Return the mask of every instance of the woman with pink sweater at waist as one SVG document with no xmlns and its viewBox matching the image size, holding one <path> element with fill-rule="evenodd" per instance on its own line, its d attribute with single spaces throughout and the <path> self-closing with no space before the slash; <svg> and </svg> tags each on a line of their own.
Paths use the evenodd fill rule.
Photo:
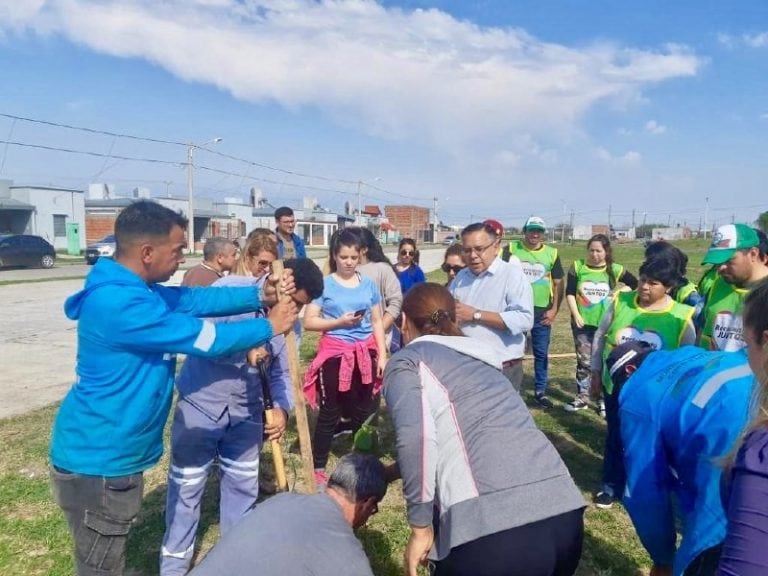
<svg viewBox="0 0 768 576">
<path fill-rule="evenodd" d="M 325 277 L 323 295 L 307 306 L 304 319 L 305 330 L 322 332 L 316 356 L 305 375 L 304 390 L 310 405 L 319 407 L 318 419 L 312 442 L 316 484 L 322 488 L 327 480 L 325 469 L 334 432 L 341 416 L 342 404 L 351 408 L 353 434 L 374 410 L 374 398 L 379 391 L 387 358 L 379 291 L 374 282 L 357 272 L 361 249 L 359 236 L 343 229 L 331 238 L 330 274 Z"/>
</svg>

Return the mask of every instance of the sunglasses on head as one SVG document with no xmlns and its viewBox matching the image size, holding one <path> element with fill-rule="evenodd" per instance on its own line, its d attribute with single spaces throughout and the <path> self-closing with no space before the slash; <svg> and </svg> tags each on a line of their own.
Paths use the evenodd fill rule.
<svg viewBox="0 0 768 576">
<path fill-rule="evenodd" d="M 405 256 L 410 256 L 414 255 L 414 251 L 402 250 L 400 251 L 400 255 Z"/>
<path fill-rule="evenodd" d="M 454 274 L 458 274 L 464 267 L 465 266 L 458 265 L 454 265 L 452 266 L 445 263 L 441 265 L 442 272 L 449 273 L 451 270 Z"/>
</svg>

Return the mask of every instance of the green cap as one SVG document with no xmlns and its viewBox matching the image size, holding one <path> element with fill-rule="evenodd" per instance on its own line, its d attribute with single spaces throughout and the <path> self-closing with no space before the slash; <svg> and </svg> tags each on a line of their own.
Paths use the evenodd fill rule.
<svg viewBox="0 0 768 576">
<path fill-rule="evenodd" d="M 759 245 L 759 237 L 753 228 L 744 224 L 729 224 L 719 227 L 714 233 L 711 244 L 703 260 L 703 264 L 721 265 L 729 261 L 738 250 L 745 250 Z"/>
</svg>

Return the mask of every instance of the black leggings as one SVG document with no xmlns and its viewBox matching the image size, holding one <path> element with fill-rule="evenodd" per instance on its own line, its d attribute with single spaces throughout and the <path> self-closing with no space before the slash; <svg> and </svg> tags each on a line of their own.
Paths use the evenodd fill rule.
<svg viewBox="0 0 768 576">
<path fill-rule="evenodd" d="M 351 387 L 348 392 L 339 393 L 339 372 L 341 361 L 339 356 L 325 361 L 321 367 L 317 386 L 320 408 L 313 438 L 313 453 L 314 465 L 316 469 L 324 468 L 327 462 L 334 433 L 344 407 L 344 413 L 351 418 L 353 432 L 357 431 L 374 409 L 373 384 L 363 385 L 360 372 L 356 364 L 353 372 Z M 376 352 L 370 351 L 371 359 L 374 372 L 376 369 Z"/>
<path fill-rule="evenodd" d="M 572 576 L 575 572 L 582 554 L 583 530 L 583 508 L 553 517 L 486 536 L 451 549 L 448 556 L 435 564 L 433 576 Z"/>
</svg>

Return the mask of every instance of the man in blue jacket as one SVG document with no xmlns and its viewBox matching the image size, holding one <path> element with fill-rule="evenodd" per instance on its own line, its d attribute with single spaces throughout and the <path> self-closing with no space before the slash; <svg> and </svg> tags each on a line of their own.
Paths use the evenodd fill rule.
<svg viewBox="0 0 768 576">
<path fill-rule="evenodd" d="M 633 341 L 616 347 L 606 361 L 619 401 L 619 417 L 627 479 L 623 502 L 638 534 L 653 562 L 652 576 L 681 575 L 715 575 L 726 528 L 726 519 L 720 497 L 721 458 L 729 452 L 745 425 L 754 379 L 745 354 L 740 352 L 710 352 L 690 345 L 673 351 L 653 351 L 645 342 Z M 682 539 L 676 551 L 676 511 L 680 517 Z"/>
<path fill-rule="evenodd" d="M 303 240 L 294 232 L 296 225 L 296 219 L 293 210 L 287 206 L 281 206 L 275 212 L 274 217 L 277 226 L 275 230 L 278 242 L 278 252 L 279 258 L 306 258 L 306 251 Z"/>
<path fill-rule="evenodd" d="M 143 486 L 143 471 L 157 463 L 163 451 L 162 433 L 171 404 L 177 353 L 215 357 L 256 347 L 290 328 L 297 317 L 296 304 L 288 297 L 273 306 L 268 319 L 256 319 L 235 323 L 217 324 L 201 318 L 257 311 L 263 304 L 256 288 L 202 288 L 168 287 L 157 284 L 168 280 L 184 260 L 186 218 L 152 201 L 137 201 L 122 211 L 115 222 L 116 250 L 114 260 L 100 259 L 86 278 L 85 288 L 65 301 L 67 317 L 78 320 L 77 380 L 62 402 L 53 427 L 50 452 L 53 495 L 66 516 L 75 544 L 76 574 L 101 576 L 124 573 L 126 536 L 140 508 Z M 287 294 L 296 291 L 290 274 L 283 280 Z M 274 284 L 264 290 L 264 301 L 274 301 Z"/>
</svg>

